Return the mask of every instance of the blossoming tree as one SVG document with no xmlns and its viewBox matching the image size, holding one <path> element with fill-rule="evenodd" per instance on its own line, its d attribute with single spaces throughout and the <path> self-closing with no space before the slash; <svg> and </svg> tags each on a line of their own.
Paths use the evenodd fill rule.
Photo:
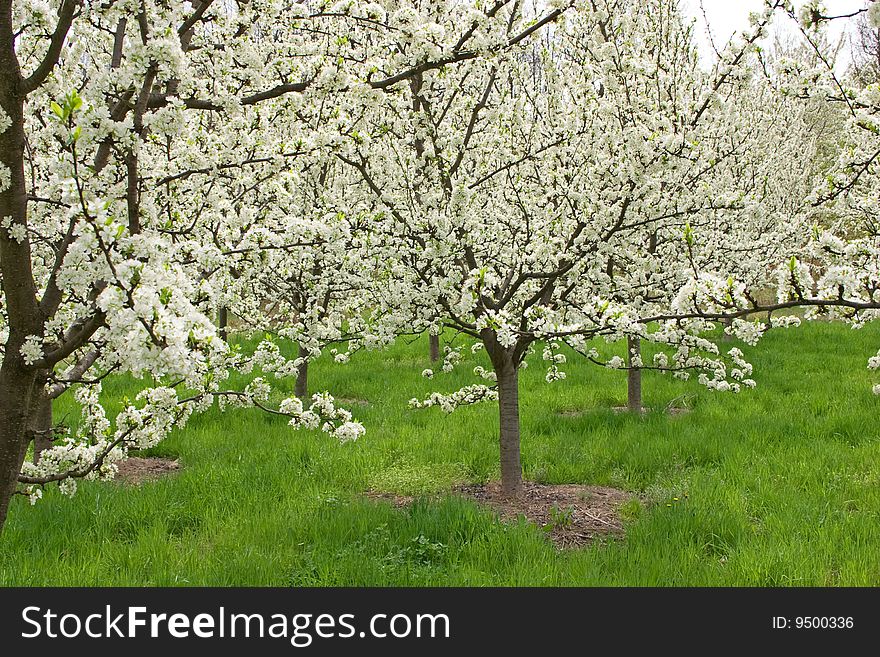
<svg viewBox="0 0 880 657">
<path fill-rule="evenodd" d="M 709 334 L 721 319 L 730 321 L 730 331 L 754 344 L 762 329 L 744 318 L 758 310 L 779 311 L 798 303 L 763 304 L 756 293 L 776 277 L 777 265 L 808 246 L 801 208 L 811 186 L 809 178 L 792 186 L 792 162 L 810 162 L 811 152 L 801 141 L 779 149 L 779 137 L 804 124 L 805 110 L 773 99 L 774 88 L 755 78 L 751 56 L 780 2 L 772 2 L 753 20 L 753 29 L 731 44 L 713 71 L 701 69 L 691 37 L 675 4 L 659 1 L 646 3 L 583 3 L 539 43 L 523 43 L 517 51 L 447 71 L 426 72 L 407 89 L 385 97 L 386 105 L 365 122 L 367 133 L 382 136 L 340 155 L 361 177 L 381 208 L 374 226 L 389 257 L 386 315 L 401 331 L 443 323 L 476 339 L 487 351 L 494 370 L 475 372 L 492 383 L 469 386 L 450 395 L 435 394 L 412 405 L 454 409 L 458 404 L 499 400 L 502 491 L 516 496 L 522 488 L 517 374 L 529 352 L 542 341 L 548 381 L 562 378 L 560 344 L 565 343 L 594 361 L 621 368 L 627 364 L 621 358 L 603 358 L 593 338 L 651 341 L 660 350 L 651 364 L 632 354 L 630 368 L 672 371 L 683 378 L 697 370 L 700 382 L 713 389 L 737 391 L 754 383 L 740 349 L 721 350 Z M 510 30 L 529 17 L 523 12 L 510 14 Z"/>
<path fill-rule="evenodd" d="M 244 390 L 227 390 L 223 383 L 232 369 L 279 368 L 275 358 L 262 352 L 247 357 L 229 350 L 206 314 L 230 304 L 222 289 L 229 262 L 244 252 L 277 249 L 275 239 L 249 241 L 263 219 L 250 192 L 264 181 L 287 170 L 284 164 L 323 144 L 262 138 L 266 121 L 297 116 L 300 109 L 342 94 L 361 105 L 417 74 L 511 46 L 494 38 L 494 17 L 509 1 L 467 8 L 436 59 L 436 35 L 413 34 L 404 50 L 388 51 L 386 35 L 411 26 L 406 10 L 391 14 L 374 2 L 329 3 L 274 0 L 240 3 L 197 2 L 170 4 L 150 1 L 100 4 L 69 0 L 50 3 L 6 0 L 0 3 L 0 272 L 2 279 L 3 360 L 0 369 L 0 524 L 5 520 L 10 499 L 17 491 L 37 499 L 44 484 L 60 481 L 72 493 L 77 478 L 108 476 L 129 447 L 147 447 L 218 398 L 286 415 L 295 426 L 321 427 L 343 439 L 357 437 L 363 429 L 322 395 L 307 409 L 294 397 L 269 407 L 270 384 L 260 377 Z M 146 377 L 143 391 L 114 418 L 108 418 L 100 397 L 100 380 L 118 371 Z M 57 433 L 51 418 L 51 400 L 70 389 L 84 410 L 79 430 Z M 41 441 L 32 460 L 26 457 L 36 437 Z"/>
</svg>

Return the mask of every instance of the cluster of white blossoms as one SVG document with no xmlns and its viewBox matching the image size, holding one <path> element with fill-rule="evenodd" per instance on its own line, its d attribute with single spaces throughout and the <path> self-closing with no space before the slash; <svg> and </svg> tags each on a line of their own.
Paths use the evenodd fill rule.
<svg viewBox="0 0 880 657">
<path fill-rule="evenodd" d="M 441 368 L 444 373 L 449 373 L 453 371 L 457 364 L 461 362 L 462 358 L 461 348 L 453 348 L 448 345 L 444 347 L 444 359 Z"/>
<path fill-rule="evenodd" d="M 0 108 L 0 134 L 4 133 L 12 126 L 12 122 L 9 116 L 4 109 Z"/>
<path fill-rule="evenodd" d="M 798 327 L 802 325 L 802 320 L 799 316 L 793 315 L 778 316 L 774 315 L 770 317 L 770 328 L 781 328 Z"/>
<path fill-rule="evenodd" d="M 545 382 L 550 383 L 557 381 L 563 380 L 568 377 L 565 372 L 559 367 L 567 362 L 565 354 L 554 351 L 558 346 L 555 341 L 550 341 L 545 344 L 542 355 L 543 360 L 550 363 L 545 374 Z"/>
<path fill-rule="evenodd" d="M 312 396 L 312 404 L 306 409 L 300 399 L 295 397 L 283 399 L 279 405 L 278 412 L 289 417 L 289 425 L 296 428 L 320 429 L 324 432 L 332 435 L 341 442 L 348 442 L 356 440 L 364 434 L 365 430 L 362 424 L 353 420 L 351 412 L 345 409 L 336 407 L 333 397 L 328 393 L 319 393 Z"/>
<path fill-rule="evenodd" d="M 730 326 L 725 329 L 725 332 L 736 337 L 745 343 L 751 346 L 756 346 L 768 326 L 759 320 L 748 321 L 738 318 L 732 320 Z"/>
<path fill-rule="evenodd" d="M 820 0 L 810 0 L 801 6 L 798 12 L 798 18 L 801 25 L 808 29 L 813 28 L 818 26 L 822 13 L 822 8 Z"/>
<path fill-rule="evenodd" d="M 815 287 L 815 283 L 808 265 L 800 261 L 794 255 L 785 266 L 778 268 L 778 281 L 776 297 L 779 303 L 784 303 L 805 298 L 812 295 Z"/>
<path fill-rule="evenodd" d="M 13 224 L 12 217 L 7 215 L 0 218 L 0 228 L 5 229 L 9 236 L 19 244 L 23 244 L 27 236 L 27 231 L 25 226 L 21 224 Z M 0 190 L 6 189 L 11 181 L 11 174 L 7 166 L 0 162 Z"/>
<path fill-rule="evenodd" d="M 620 369 L 625 367 L 625 362 L 623 358 L 619 356 L 612 356 L 606 363 L 606 367 L 613 369 Z"/>
<path fill-rule="evenodd" d="M 487 380 L 493 381 L 497 381 L 497 374 L 495 371 L 486 369 L 481 366 L 476 366 L 473 370 L 473 374 L 478 377 Z"/>
<path fill-rule="evenodd" d="M 875 371 L 880 371 L 880 350 L 876 355 L 870 358 L 868 362 L 868 369 Z M 876 395 L 880 395 L 880 384 L 875 384 L 872 389 L 873 393 Z"/>
<path fill-rule="evenodd" d="M 483 385 L 469 385 L 450 394 L 433 393 L 423 401 L 414 398 L 410 400 L 409 407 L 416 409 L 438 406 L 443 412 L 452 413 L 458 406 L 469 405 L 485 401 L 493 401 L 498 399 L 498 392 L 491 387 Z"/>
<path fill-rule="evenodd" d="M 748 301 L 745 296 L 745 285 L 735 280 L 731 277 L 723 278 L 715 274 L 704 273 L 682 286 L 676 296 L 672 301 L 672 311 L 684 314 L 692 313 L 719 314 L 747 305 Z"/>
<path fill-rule="evenodd" d="M 20 348 L 20 352 L 24 360 L 28 364 L 33 364 L 40 360 L 44 355 L 42 345 L 42 341 L 39 336 L 34 335 L 30 335 L 25 338 L 24 342 Z"/>
<path fill-rule="evenodd" d="M 33 504 L 42 494 L 36 486 L 58 480 L 61 493 L 72 496 L 77 490 L 77 478 L 92 479 L 110 479 L 116 474 L 118 462 L 125 458 L 129 449 L 145 449 L 155 446 L 176 426 L 183 426 L 191 413 L 192 405 L 181 403 L 174 389 L 160 387 L 144 389 L 137 396 L 137 401 L 142 402 L 139 406 L 127 405 L 117 414 L 113 424 L 107 417 L 104 406 L 100 403 L 101 385 L 95 384 L 76 388 L 75 399 L 82 407 L 82 420 L 76 433 L 68 432 L 59 443 L 42 451 L 38 463 L 27 461 L 22 465 L 21 480 L 29 485 L 28 493 Z"/>
</svg>

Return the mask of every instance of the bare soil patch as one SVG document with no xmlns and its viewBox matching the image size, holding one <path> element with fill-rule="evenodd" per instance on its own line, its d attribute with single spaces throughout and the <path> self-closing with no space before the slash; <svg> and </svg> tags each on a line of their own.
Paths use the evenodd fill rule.
<svg viewBox="0 0 880 657">
<path fill-rule="evenodd" d="M 131 485 L 138 485 L 146 481 L 152 481 L 179 471 L 180 465 L 178 461 L 165 458 L 155 457 L 144 458 L 138 457 L 130 457 L 118 463 L 118 471 L 114 480 Z"/>
<path fill-rule="evenodd" d="M 458 492 L 490 507 L 498 513 L 502 520 L 510 520 L 523 516 L 545 530 L 552 541 L 560 548 L 578 548 L 604 536 L 622 535 L 624 530 L 619 515 L 620 506 L 635 497 L 627 492 L 612 488 L 572 484 L 552 485 L 525 482 L 522 497 L 512 499 L 502 496 L 499 482 L 458 487 Z"/>
<path fill-rule="evenodd" d="M 413 496 L 402 495 L 386 492 L 370 490 L 364 493 L 365 497 L 374 501 L 387 502 L 391 504 L 396 508 L 404 508 L 412 504 L 417 499 Z"/>
<path fill-rule="evenodd" d="M 583 547 L 595 540 L 607 536 L 622 536 L 624 531 L 619 512 L 621 506 L 637 496 L 615 488 L 574 484 L 551 485 L 525 481 L 523 495 L 516 499 L 505 498 L 501 493 L 500 482 L 490 482 L 486 484 L 464 484 L 453 488 L 454 493 L 493 509 L 503 521 L 510 521 L 522 516 L 543 529 L 551 541 L 560 549 Z M 370 490 L 363 493 L 366 498 L 376 501 L 389 503 L 399 509 L 409 507 L 417 497 L 380 491 Z M 431 497 L 441 497 L 439 492 Z"/>
</svg>

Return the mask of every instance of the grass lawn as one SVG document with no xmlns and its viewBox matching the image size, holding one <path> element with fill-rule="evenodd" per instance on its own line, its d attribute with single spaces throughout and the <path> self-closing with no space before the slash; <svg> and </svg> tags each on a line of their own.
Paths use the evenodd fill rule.
<svg viewBox="0 0 880 657">
<path fill-rule="evenodd" d="M 498 476 L 497 411 L 493 403 L 462 409 L 449 416 L 436 409 L 409 410 L 409 398 L 476 382 L 470 371 L 486 354 L 468 355 L 455 372 L 426 380 L 419 375 L 427 365 L 427 340 L 399 344 L 387 352 L 357 354 L 347 366 L 321 361 L 310 368 L 311 389 L 329 389 L 339 398 L 367 400 L 368 405 L 349 405 L 368 430 L 358 443 L 339 445 L 323 433 L 290 431 L 283 419 L 247 409 L 201 414 L 150 453 L 180 458 L 180 473 L 136 487 L 86 481 L 72 500 L 51 489 L 35 507 L 16 497 L 0 545 L 0 585 L 529 585 L 880 585 L 880 399 L 872 395 L 866 360 L 880 345 L 880 325 L 856 331 L 842 325 L 817 324 L 769 333 L 757 348 L 743 348 L 754 366 L 758 388 L 737 395 L 716 393 L 660 375 L 645 374 L 645 404 L 660 408 L 683 395 L 692 413 L 671 417 L 658 411 L 642 418 L 612 413 L 610 407 L 624 403 L 625 375 L 572 359 L 564 381 L 546 385 L 539 351 L 522 377 L 523 460 L 526 478 L 549 483 L 584 483 L 617 487 L 637 493 L 642 501 L 625 506 L 626 537 L 597 542 L 582 550 L 558 551 L 536 525 L 503 522 L 471 501 L 437 493 L 463 481 L 484 481 Z M 361 496 L 369 488 L 425 496 L 403 510 Z M 104 386 L 108 397 L 131 395 L 136 385 L 120 377 Z M 59 405 L 56 417 L 76 416 L 75 407 Z"/>
</svg>

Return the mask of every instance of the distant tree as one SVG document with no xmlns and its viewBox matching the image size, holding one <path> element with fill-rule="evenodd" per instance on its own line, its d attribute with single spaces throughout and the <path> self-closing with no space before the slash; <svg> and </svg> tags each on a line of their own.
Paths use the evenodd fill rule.
<svg viewBox="0 0 880 657">
<path fill-rule="evenodd" d="M 849 74 L 858 86 L 863 87 L 873 84 L 880 83 L 880 27 L 872 23 L 871 18 L 866 14 L 862 14 L 855 19 L 855 25 L 850 40 L 851 56 L 852 60 L 850 66 Z"/>
</svg>

